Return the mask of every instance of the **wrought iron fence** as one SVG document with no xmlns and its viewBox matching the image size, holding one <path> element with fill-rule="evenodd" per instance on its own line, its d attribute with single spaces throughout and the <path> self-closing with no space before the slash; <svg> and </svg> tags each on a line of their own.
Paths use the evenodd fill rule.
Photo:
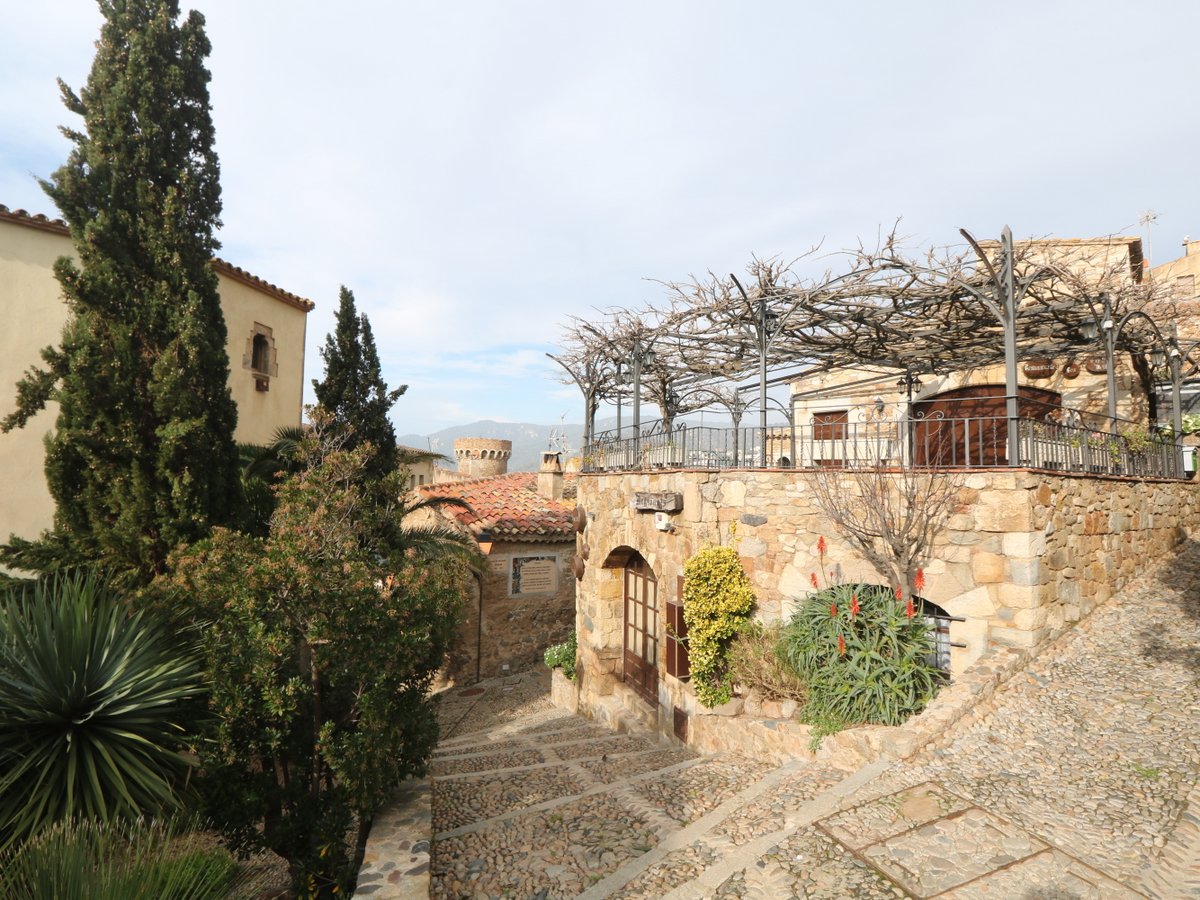
<svg viewBox="0 0 1200 900">
<path fill-rule="evenodd" d="M 1037 408 L 1023 400 L 1022 414 L 1011 421 L 1015 447 L 1010 447 L 1010 419 L 1006 416 L 953 416 L 942 413 L 884 416 L 870 406 L 831 414 L 817 413 L 804 423 L 777 422 L 766 427 L 710 427 L 686 423 L 666 428 L 658 421 L 634 432 L 631 428 L 600 433 L 584 451 L 583 470 L 591 472 L 672 468 L 709 469 L 908 467 L 939 469 L 988 468 L 1015 466 L 1088 474 L 1183 479 L 1192 475 L 1184 466 L 1184 449 L 1169 435 L 1128 422 L 1059 407 Z M 1010 464 L 1010 448 L 1017 454 Z"/>
</svg>

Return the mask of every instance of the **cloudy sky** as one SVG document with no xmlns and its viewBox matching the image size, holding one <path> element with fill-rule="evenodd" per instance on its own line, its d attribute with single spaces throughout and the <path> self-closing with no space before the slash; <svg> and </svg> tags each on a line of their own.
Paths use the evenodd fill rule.
<svg viewBox="0 0 1200 900">
<path fill-rule="evenodd" d="M 578 392 L 556 383 L 550 352 L 568 315 L 658 298 L 657 280 L 740 270 L 751 255 L 794 255 L 818 242 L 836 250 L 902 220 L 901 230 L 923 244 L 955 244 L 959 226 L 987 238 L 1009 223 L 1018 236 L 1141 234 L 1140 215 L 1157 212 L 1150 234 L 1154 263 L 1177 257 L 1184 235 L 1200 236 L 1200 119 L 1195 108 L 1200 5 L 1191 0 L 1136 5 L 1096 0 L 1003 3 L 602 2 L 194 0 L 209 22 L 213 108 L 224 187 L 223 257 L 318 304 L 309 321 L 308 377 L 321 375 L 318 347 L 331 327 L 339 284 L 348 285 L 372 320 L 388 383 L 410 385 L 392 414 L 400 432 L 422 433 L 483 418 L 548 423 L 582 418 Z M 54 214 L 34 180 L 61 165 L 68 148 L 55 127 L 74 123 L 57 98 L 56 76 L 79 88 L 86 79 L 101 18 L 92 0 L 0 0 L 0 204 Z"/>
</svg>

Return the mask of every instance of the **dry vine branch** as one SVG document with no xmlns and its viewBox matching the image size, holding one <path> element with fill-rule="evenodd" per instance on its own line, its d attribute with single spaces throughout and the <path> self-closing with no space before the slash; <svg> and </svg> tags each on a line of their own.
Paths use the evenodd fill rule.
<svg viewBox="0 0 1200 900">
<path fill-rule="evenodd" d="M 813 473 L 810 481 L 815 504 L 833 523 L 840 534 L 906 599 L 915 595 L 918 569 L 929 554 L 934 538 L 957 506 L 963 478 L 959 472 L 938 472 L 916 468 L 893 469 L 880 466 L 820 469 Z"/>
</svg>

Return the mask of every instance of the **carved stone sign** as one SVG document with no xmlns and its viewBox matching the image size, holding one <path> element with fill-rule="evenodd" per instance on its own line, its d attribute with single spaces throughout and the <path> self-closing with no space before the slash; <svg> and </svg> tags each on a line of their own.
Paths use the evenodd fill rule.
<svg viewBox="0 0 1200 900">
<path fill-rule="evenodd" d="M 636 492 L 634 500 L 635 509 L 643 512 L 647 511 L 675 513 L 682 511 L 683 507 L 683 498 L 681 493 L 673 492 Z"/>
<path fill-rule="evenodd" d="M 558 588 L 558 559 L 556 555 L 513 557 L 510 580 L 510 596 L 519 596 L 535 594 L 554 594 Z"/>
</svg>

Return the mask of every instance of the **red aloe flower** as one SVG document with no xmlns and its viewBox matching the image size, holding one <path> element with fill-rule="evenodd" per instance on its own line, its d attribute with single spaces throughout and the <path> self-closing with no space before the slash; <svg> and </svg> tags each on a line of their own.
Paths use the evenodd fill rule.
<svg viewBox="0 0 1200 900">
<path fill-rule="evenodd" d="M 926 583 L 923 569 L 918 568 L 914 581 L 914 585 L 917 591 L 919 592 L 923 590 Z"/>
<path fill-rule="evenodd" d="M 905 613 L 907 617 L 911 619 L 915 614 L 914 604 L 911 597 L 906 601 L 906 606 Z"/>
<path fill-rule="evenodd" d="M 861 608 L 858 601 L 857 593 L 853 593 L 852 596 L 850 608 L 851 619 L 853 620 Z"/>
<path fill-rule="evenodd" d="M 830 609 L 830 613 L 831 617 L 836 618 L 838 613 L 838 608 L 836 603 L 832 603 Z"/>
<path fill-rule="evenodd" d="M 844 655 L 846 651 L 846 647 L 844 637 L 839 634 L 838 639 L 839 654 Z"/>
<path fill-rule="evenodd" d="M 903 597 L 902 589 L 898 586 L 894 589 L 895 597 L 899 602 Z"/>
<path fill-rule="evenodd" d="M 817 576 L 815 572 L 810 572 L 810 580 L 813 587 L 816 588 L 818 587 L 818 580 Z"/>
<path fill-rule="evenodd" d="M 824 536 L 819 536 L 817 544 L 818 553 L 822 555 L 826 553 L 827 546 Z"/>
</svg>

